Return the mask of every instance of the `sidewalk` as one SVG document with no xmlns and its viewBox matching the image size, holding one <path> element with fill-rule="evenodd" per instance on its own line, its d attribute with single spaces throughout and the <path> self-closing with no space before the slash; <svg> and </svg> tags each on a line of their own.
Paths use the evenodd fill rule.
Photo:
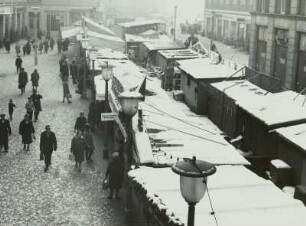
<svg viewBox="0 0 306 226">
<path fill-rule="evenodd" d="M 7 114 L 7 103 L 11 97 L 14 101 L 17 107 L 14 113 L 14 118 L 11 123 L 12 133 L 9 144 L 9 153 L 0 152 L 0 225 L 123 225 L 124 213 L 121 203 L 107 199 L 108 192 L 101 189 L 107 162 L 102 159 L 103 142 L 100 133 L 94 134 L 94 140 L 96 148 L 93 159 L 93 164 L 83 163 L 83 169 L 81 173 L 76 170 L 74 164 L 68 158 L 75 120 L 82 110 L 87 115 L 90 100 L 81 99 L 75 92 L 76 87 L 70 82 L 70 90 L 72 94 L 72 104 L 62 103 L 62 85 L 59 75 L 57 48 L 47 54 L 38 55 L 38 70 L 40 77 L 38 92 L 43 96 L 42 103 L 42 111 L 38 122 L 34 124 L 37 139 L 33 142 L 28 153 L 22 150 L 21 138 L 18 133 L 19 124 L 25 113 L 26 98 L 31 95 L 31 82 L 27 85 L 25 94 L 21 96 L 18 87 L 18 76 L 15 71 L 15 54 L 13 43 L 10 54 L 4 53 L 3 48 L 0 52 L 1 69 L 0 74 L 0 111 Z M 57 136 L 58 144 L 58 150 L 53 153 L 51 169 L 45 174 L 43 161 L 39 161 L 39 142 L 40 134 L 48 123 Z M 23 57 L 23 66 L 30 76 L 34 68 L 34 54 Z"/>
</svg>

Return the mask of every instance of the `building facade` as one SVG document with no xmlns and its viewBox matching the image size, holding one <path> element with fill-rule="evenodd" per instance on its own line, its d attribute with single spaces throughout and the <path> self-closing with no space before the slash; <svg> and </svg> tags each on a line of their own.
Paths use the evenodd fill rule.
<svg viewBox="0 0 306 226">
<path fill-rule="evenodd" d="M 0 6 L 0 38 L 2 39 L 9 36 L 14 37 L 18 34 L 26 33 L 33 36 L 37 30 L 41 30 L 43 32 L 49 31 L 57 34 L 61 26 L 66 26 L 72 24 L 77 21 L 81 20 L 81 16 L 85 16 L 91 18 L 95 17 L 99 8 L 99 0 L 2 0 Z"/>
<path fill-rule="evenodd" d="M 306 86 L 306 0 L 258 0 L 257 3 L 256 11 L 252 13 L 252 17 L 250 51 L 249 65 L 256 70 L 270 75 L 281 80 L 283 88 L 299 91 L 303 90 Z"/>
<path fill-rule="evenodd" d="M 204 22 L 205 32 L 206 36 L 214 40 L 220 41 L 226 44 L 234 45 L 237 47 L 241 47 L 247 50 L 249 49 L 250 31 L 251 20 L 251 16 L 250 12 L 254 10 L 255 0 L 205 0 Z"/>
</svg>

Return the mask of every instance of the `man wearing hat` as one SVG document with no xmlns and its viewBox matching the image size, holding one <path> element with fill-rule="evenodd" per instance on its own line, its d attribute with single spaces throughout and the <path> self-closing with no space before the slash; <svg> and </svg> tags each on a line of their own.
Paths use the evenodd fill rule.
<svg viewBox="0 0 306 226">
<path fill-rule="evenodd" d="M 40 144 L 40 150 L 44 157 L 45 161 L 45 172 L 49 170 L 48 169 L 51 163 L 51 158 L 53 151 L 56 151 L 57 149 L 57 140 L 54 132 L 51 131 L 50 125 L 46 125 L 45 127 L 45 131 L 41 133 Z"/>
<path fill-rule="evenodd" d="M 21 68 L 20 71 L 18 80 L 19 86 L 18 86 L 20 90 L 21 88 L 21 93 L 22 95 L 25 91 L 25 87 L 28 82 L 28 77 L 27 72 L 24 71 L 24 68 Z"/>
<path fill-rule="evenodd" d="M 16 71 L 17 69 L 17 75 L 19 73 L 22 66 L 22 62 L 23 62 L 20 56 L 21 55 L 18 55 L 15 61 Z"/>
<path fill-rule="evenodd" d="M 6 119 L 5 118 L 5 114 L 1 113 L 3 114 L 0 114 L 0 149 L 2 149 L 4 145 L 5 152 L 8 152 L 8 136 L 11 135 L 11 129 L 9 121 Z"/>
</svg>

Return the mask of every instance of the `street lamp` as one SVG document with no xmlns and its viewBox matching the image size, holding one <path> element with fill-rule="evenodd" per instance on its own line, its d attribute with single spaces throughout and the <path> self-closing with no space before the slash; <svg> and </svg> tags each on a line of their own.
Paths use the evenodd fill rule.
<svg viewBox="0 0 306 226">
<path fill-rule="evenodd" d="M 95 94 L 94 93 L 94 84 L 95 68 L 95 61 L 97 58 L 98 49 L 97 49 L 93 47 L 94 48 L 89 49 L 89 54 L 90 58 L 92 61 L 92 76 L 91 80 L 92 82 L 92 94 Z M 93 96 L 95 95 L 93 95 L 91 95 Z"/>
<path fill-rule="evenodd" d="M 112 78 L 113 74 L 113 66 L 111 65 L 109 65 L 108 61 L 105 61 L 105 64 L 101 64 L 100 67 L 101 67 L 101 71 L 102 77 L 105 82 L 105 100 L 104 113 L 108 113 L 110 110 L 109 106 L 108 91 L 108 83 L 111 78 Z M 104 138 L 105 136 L 104 143 L 103 158 L 108 158 L 109 154 L 108 145 L 108 123 L 106 120 L 104 123 L 104 132 L 105 130 Z"/>
<path fill-rule="evenodd" d="M 193 159 L 184 159 L 184 161 L 180 161 L 176 163 L 176 164 L 172 166 L 172 171 L 175 173 L 180 175 L 180 190 L 182 195 L 185 200 L 189 205 L 188 214 L 188 226 L 194 226 L 195 205 L 202 199 L 206 191 L 207 187 L 207 177 L 215 173 L 217 168 L 212 164 L 201 160 L 196 160 L 196 157 L 194 155 Z"/>
<path fill-rule="evenodd" d="M 81 62 L 81 67 L 83 67 L 83 90 L 82 97 L 85 98 L 87 97 L 86 89 L 87 91 L 86 85 L 87 87 L 86 80 L 87 80 L 86 75 L 86 64 L 85 66 L 86 60 L 85 62 Z M 80 39 L 82 46 L 83 49 L 85 49 L 85 60 L 86 58 L 86 51 L 89 46 L 89 39 L 87 38 L 83 38 L 81 39 Z"/>
</svg>

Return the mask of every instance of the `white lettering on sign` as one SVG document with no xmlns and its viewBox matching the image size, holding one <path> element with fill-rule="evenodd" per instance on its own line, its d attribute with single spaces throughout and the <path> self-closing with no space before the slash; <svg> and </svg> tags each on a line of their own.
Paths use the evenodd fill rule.
<svg viewBox="0 0 306 226">
<path fill-rule="evenodd" d="M 117 118 L 117 113 L 101 113 L 101 121 L 115 121 Z"/>
</svg>

